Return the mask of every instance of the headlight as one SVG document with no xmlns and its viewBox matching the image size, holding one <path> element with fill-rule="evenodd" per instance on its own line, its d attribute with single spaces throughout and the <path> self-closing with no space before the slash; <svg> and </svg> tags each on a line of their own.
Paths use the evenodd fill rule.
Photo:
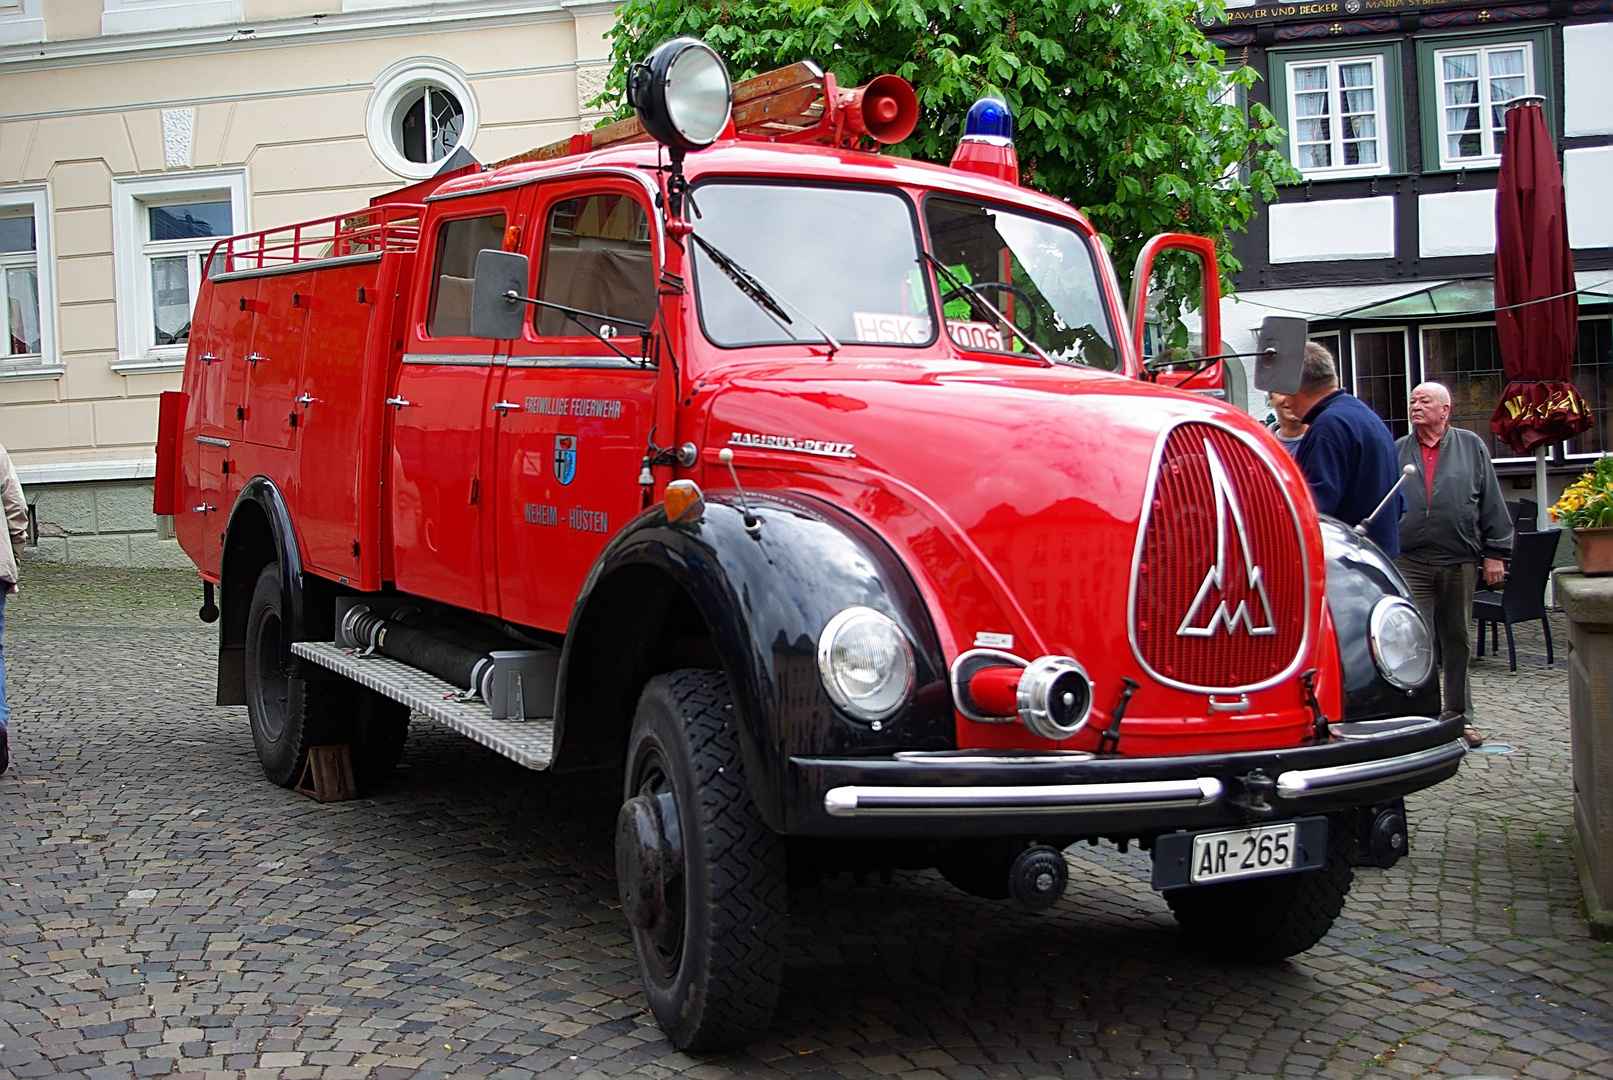
<svg viewBox="0 0 1613 1080">
<path fill-rule="evenodd" d="M 1370 617 L 1369 630 L 1372 655 L 1385 679 L 1401 689 L 1411 690 L 1423 685 L 1432 671 L 1433 651 L 1428 629 L 1413 605 L 1400 597 L 1384 597 L 1375 604 Z"/>
<path fill-rule="evenodd" d="M 642 64 L 634 65 L 627 77 L 627 98 L 647 134 L 677 154 L 704 148 L 716 140 L 728 123 L 731 111 L 731 85 L 723 60 L 707 45 L 695 38 L 681 37 L 660 44 Z"/>
<path fill-rule="evenodd" d="M 892 714 L 906 701 L 915 678 L 912 648 L 900 627 L 889 617 L 869 607 L 855 606 L 843 610 L 830 619 L 819 638 L 817 657 L 821 678 L 832 699 L 847 712 L 863 720 L 880 720 Z"/>
</svg>

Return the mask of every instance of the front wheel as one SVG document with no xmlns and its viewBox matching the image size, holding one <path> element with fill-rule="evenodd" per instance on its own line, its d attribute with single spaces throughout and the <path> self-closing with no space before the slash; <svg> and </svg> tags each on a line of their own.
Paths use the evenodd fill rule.
<svg viewBox="0 0 1613 1080">
<path fill-rule="evenodd" d="M 1295 874 L 1175 889 L 1164 895 L 1181 929 L 1197 944 L 1222 957 L 1235 960 L 1274 961 L 1307 951 L 1324 937 L 1341 911 L 1353 880 L 1350 836 L 1337 817 L 1328 819 L 1327 855 L 1321 868 Z"/>
<path fill-rule="evenodd" d="M 679 1050 L 705 1051 L 740 1047 L 763 1033 L 769 1025 L 782 983 L 786 893 L 784 840 L 764 824 L 745 779 L 736 716 L 721 672 L 682 670 L 654 677 L 641 693 L 629 742 L 623 805 L 617 820 L 616 857 L 619 887 L 641 968 L 646 996 L 658 1023 Z"/>
</svg>

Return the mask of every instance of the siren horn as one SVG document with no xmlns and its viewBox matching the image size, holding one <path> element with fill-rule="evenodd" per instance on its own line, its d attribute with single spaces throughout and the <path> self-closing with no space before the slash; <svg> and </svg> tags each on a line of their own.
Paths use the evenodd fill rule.
<svg viewBox="0 0 1613 1080">
<path fill-rule="evenodd" d="M 882 74 L 863 86 L 840 92 L 837 104 L 843 109 L 848 129 L 859 134 L 865 134 L 885 145 L 899 143 L 912 133 L 918 120 L 918 104 L 915 92 L 907 80 L 892 74 Z"/>
</svg>

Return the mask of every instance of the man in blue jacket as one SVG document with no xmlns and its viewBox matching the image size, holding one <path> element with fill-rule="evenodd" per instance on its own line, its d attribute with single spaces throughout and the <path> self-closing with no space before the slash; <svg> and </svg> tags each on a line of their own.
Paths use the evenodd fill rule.
<svg viewBox="0 0 1613 1080">
<path fill-rule="evenodd" d="M 1366 404 L 1340 388 L 1334 359 L 1326 348 L 1312 341 L 1305 348 L 1299 392 L 1289 397 L 1291 406 L 1309 427 L 1294 453 L 1296 461 L 1309 483 L 1319 511 L 1354 526 L 1372 513 L 1401 476 L 1397 453 L 1387 425 Z M 1398 522 L 1405 508 L 1405 498 L 1400 493 L 1368 528 L 1368 537 L 1391 558 L 1400 555 Z"/>
</svg>

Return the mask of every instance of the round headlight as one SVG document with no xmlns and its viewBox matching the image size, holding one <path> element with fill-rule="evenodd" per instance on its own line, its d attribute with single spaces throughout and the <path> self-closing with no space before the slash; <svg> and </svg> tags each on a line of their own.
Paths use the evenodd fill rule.
<svg viewBox="0 0 1613 1080">
<path fill-rule="evenodd" d="M 731 87 L 724 61 L 707 45 L 695 38 L 681 37 L 660 44 L 645 61 L 629 70 L 626 95 L 647 134 L 676 153 L 704 148 L 716 140 L 727 125 L 731 111 Z"/>
<path fill-rule="evenodd" d="M 855 606 L 843 610 L 830 619 L 821 634 L 816 655 L 823 684 L 836 704 L 852 715 L 865 720 L 880 720 L 892 714 L 906 702 L 915 677 L 912 648 L 901 628 L 887 615 L 867 607 Z"/>
<path fill-rule="evenodd" d="M 1397 597 L 1384 597 L 1377 602 L 1371 613 L 1369 627 L 1370 644 L 1373 657 L 1385 679 L 1400 689 L 1411 690 L 1422 685 L 1431 674 L 1433 663 L 1433 649 L 1428 629 L 1414 606 L 1404 599 Z"/>
</svg>

